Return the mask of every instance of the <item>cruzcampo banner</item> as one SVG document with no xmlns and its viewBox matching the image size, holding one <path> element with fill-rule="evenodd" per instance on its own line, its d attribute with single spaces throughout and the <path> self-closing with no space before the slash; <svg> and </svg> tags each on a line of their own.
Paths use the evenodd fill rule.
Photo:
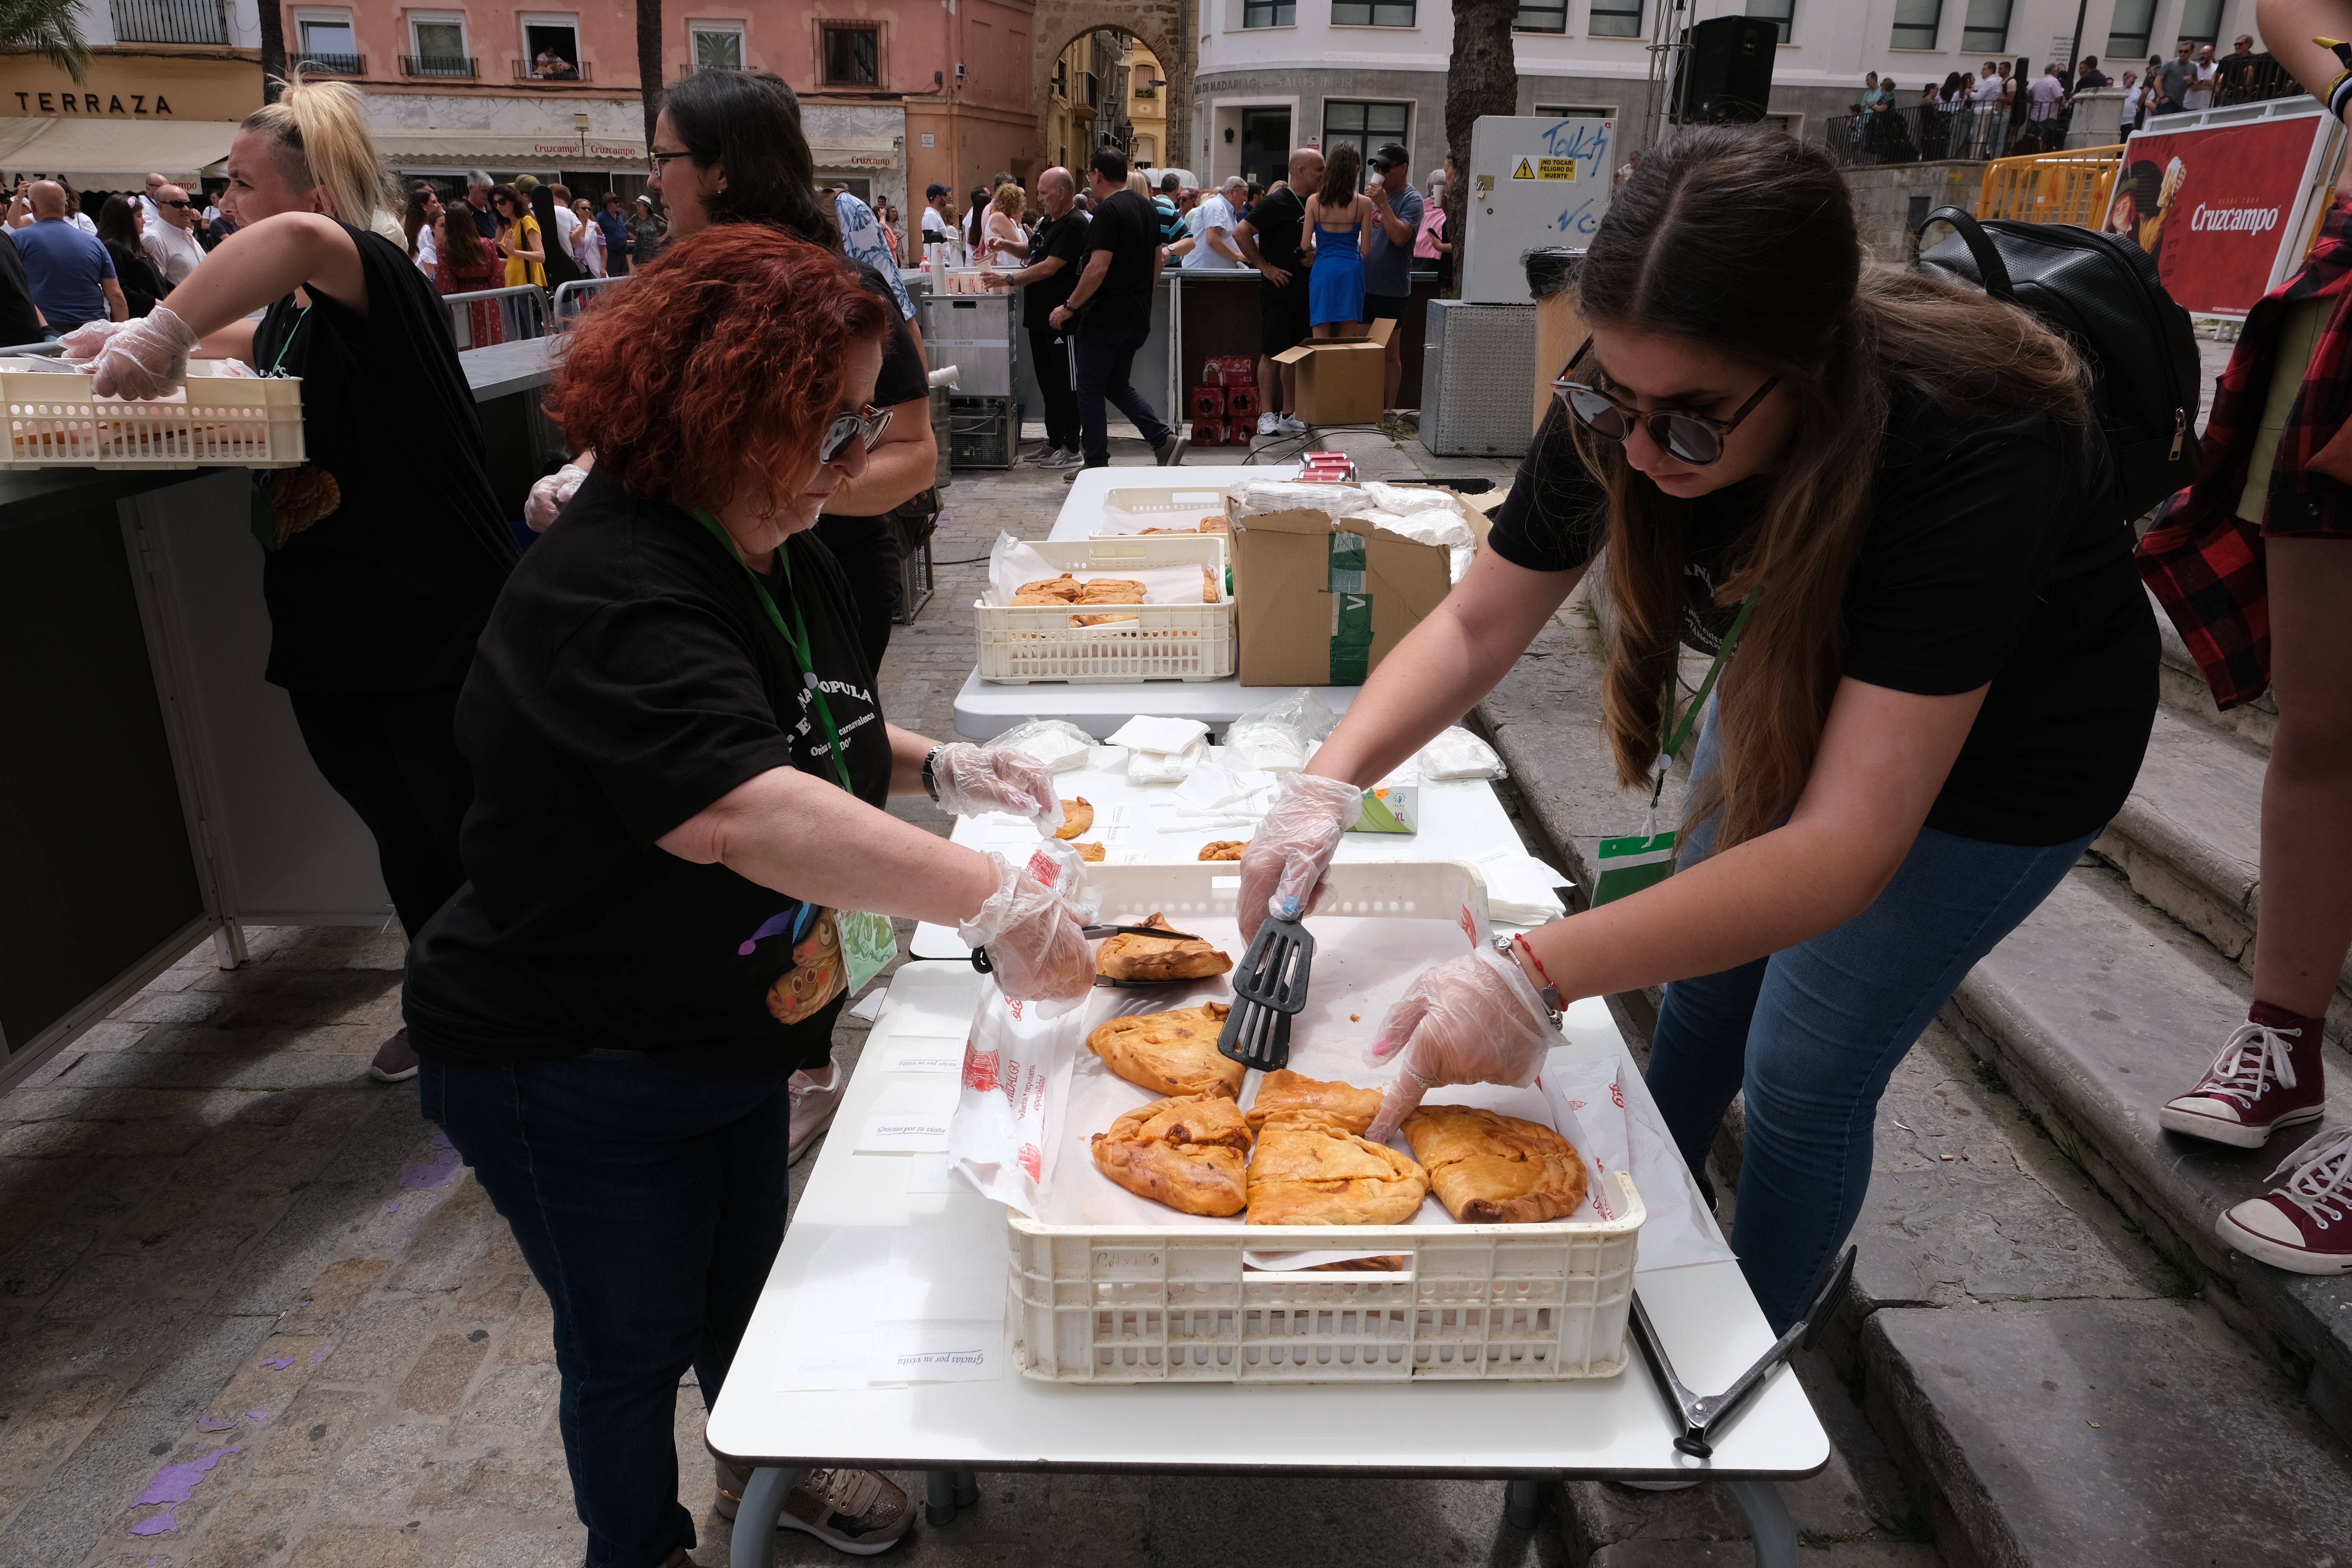
<svg viewBox="0 0 2352 1568">
<path fill-rule="evenodd" d="M 2321 159 L 2336 132 L 2333 121 L 2316 110 L 2228 124 L 2209 124 L 2207 114 L 2162 117 L 2127 141 L 2102 229 L 2130 238 L 2154 257 L 2166 291 L 2192 316 L 2241 318 L 2299 262 L 2322 212 L 2326 183 L 2319 173 Z"/>
</svg>

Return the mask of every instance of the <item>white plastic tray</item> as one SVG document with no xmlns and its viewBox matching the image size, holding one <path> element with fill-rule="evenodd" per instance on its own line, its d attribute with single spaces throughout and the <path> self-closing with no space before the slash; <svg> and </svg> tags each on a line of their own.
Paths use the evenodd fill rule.
<svg viewBox="0 0 2352 1568">
<path fill-rule="evenodd" d="M 985 681 L 1013 685 L 1034 682 L 1114 683 L 1170 679 L 1207 680 L 1229 677 L 1235 671 L 1234 605 L 1229 592 L 1217 603 L 1134 605 L 1135 619 L 1112 626 L 1073 626 L 1070 606 L 974 605 L 979 675 Z M 1208 571 L 1221 586 L 1225 581 L 1225 541 L 1222 535 L 1123 535 L 1031 546 L 1059 571 L 1101 573 L 1194 564 Z"/>
<path fill-rule="evenodd" d="M 0 404 L 6 409 L 9 440 L 0 451 L 0 468 L 190 469 L 201 467 L 291 468 L 306 461 L 300 380 L 293 377 L 231 377 L 215 374 L 208 362 L 192 362 L 183 395 L 171 400 L 143 401 L 98 397 L 87 373 L 25 368 L 31 364 L 58 362 L 0 358 Z"/>
</svg>

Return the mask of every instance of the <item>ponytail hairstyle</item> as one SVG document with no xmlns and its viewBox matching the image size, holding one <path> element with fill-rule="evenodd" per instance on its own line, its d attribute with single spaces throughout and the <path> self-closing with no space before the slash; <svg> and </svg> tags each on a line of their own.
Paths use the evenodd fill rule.
<svg viewBox="0 0 2352 1568">
<path fill-rule="evenodd" d="M 1719 688 L 1720 764 L 1685 812 L 1690 822 L 1721 812 L 1717 847 L 1728 848 L 1778 826 L 1802 793 L 1844 663 L 1844 595 L 1874 511 L 1883 437 L 1893 405 L 1928 406 L 1955 426 L 2040 412 L 2084 440 L 2090 421 L 2084 366 L 2074 348 L 2025 310 L 1921 270 L 1865 258 L 1848 187 L 1825 152 L 1782 133 L 1704 127 L 1685 130 L 1649 153 L 1618 192 L 1588 251 L 1578 285 L 1587 324 L 1682 341 L 1778 376 L 1796 416 L 1745 553 L 1716 595 L 1727 607 L 1764 589 Z M 1685 565 L 1693 504 L 1666 496 L 1625 460 L 1622 443 L 1593 438 L 1570 421 L 1579 454 L 1606 489 L 1607 584 L 1614 607 L 1604 686 L 1604 721 L 1623 784 L 1646 787 L 1660 748 L 1664 696 L 1675 676 L 1685 600 Z"/>
<path fill-rule="evenodd" d="M 1363 159 L 1361 152 L 1353 142 L 1341 142 L 1328 152 L 1325 178 L 1318 193 L 1324 216 L 1328 218 L 1336 213 L 1343 216 L 1359 193 L 1362 178 Z"/>
<path fill-rule="evenodd" d="M 332 216 L 357 228 L 377 230 L 400 244 L 406 239 L 390 211 L 397 197 L 368 127 L 362 95 L 341 81 L 305 82 L 298 68 L 284 79 L 280 98 L 247 116 L 240 128 L 266 135 L 275 145 L 295 184 L 324 189 Z"/>
<path fill-rule="evenodd" d="M 700 69 L 666 89 L 661 102 L 691 162 L 699 169 L 723 164 L 727 187 L 704 198 L 711 223 L 751 222 L 770 225 L 826 249 L 836 248 L 841 241 L 832 203 L 821 199 L 796 95 L 782 78 L 767 70 Z"/>
</svg>

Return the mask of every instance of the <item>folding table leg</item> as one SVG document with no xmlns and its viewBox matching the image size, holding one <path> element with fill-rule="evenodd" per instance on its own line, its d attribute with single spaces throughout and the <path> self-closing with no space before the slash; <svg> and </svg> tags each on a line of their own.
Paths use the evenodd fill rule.
<svg viewBox="0 0 2352 1568">
<path fill-rule="evenodd" d="M 959 1468 L 950 1472 L 952 1478 L 953 1500 L 959 1509 L 976 1506 L 981 1499 L 975 1472 L 970 1468 Z"/>
<path fill-rule="evenodd" d="M 928 1470 L 926 1474 L 926 1521 L 932 1526 L 943 1526 L 952 1522 L 960 1502 L 956 1483 L 957 1472 L 943 1468 Z"/>
<path fill-rule="evenodd" d="M 1515 1479 L 1507 1481 L 1506 1521 L 1512 1528 L 1523 1531 L 1533 1530 L 1538 1522 L 1541 1508 L 1541 1482 L 1533 1479 Z"/>
<path fill-rule="evenodd" d="M 1792 1521 L 1776 1484 L 1765 1480 L 1722 1482 L 1749 1522 L 1758 1568 L 1798 1568 L 1798 1544 Z"/>
<path fill-rule="evenodd" d="M 785 1500 L 801 1472 L 793 1468 L 756 1467 L 740 1504 L 731 1538 L 730 1562 L 738 1568 L 772 1568 L 775 1531 Z"/>
</svg>

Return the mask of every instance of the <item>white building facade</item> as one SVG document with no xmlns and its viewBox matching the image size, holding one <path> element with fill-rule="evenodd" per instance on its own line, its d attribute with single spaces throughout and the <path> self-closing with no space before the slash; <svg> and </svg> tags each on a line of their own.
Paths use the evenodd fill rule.
<svg viewBox="0 0 2352 1568">
<path fill-rule="evenodd" d="M 1453 39 L 1449 0 L 1199 0 L 1199 55 L 1191 164 L 1204 174 L 1278 177 L 1292 144 L 1353 140 L 1367 148 L 1399 141 L 1412 152 L 1415 180 L 1422 184 L 1444 159 L 1445 74 Z M 2241 32 L 2259 39 L 2252 0 L 1689 0 L 1680 14 L 1688 21 L 1734 14 L 1774 19 L 1781 29 L 1769 105 L 1772 120 L 1811 141 L 1859 100 L 1867 71 L 1894 79 L 1900 108 L 1913 105 L 1924 85 L 1958 69 L 1974 76 L 1985 60 L 2028 60 L 2030 75 L 2069 57 L 2082 5 L 2081 54 L 2098 56 L 2116 79 L 2188 37 L 2226 54 Z M 1620 147 L 1639 147 L 1650 140 L 1642 122 L 1652 116 L 1649 51 L 1662 0 L 1524 0 L 1515 35 L 1519 112 L 1608 115 L 1623 121 Z"/>
</svg>

